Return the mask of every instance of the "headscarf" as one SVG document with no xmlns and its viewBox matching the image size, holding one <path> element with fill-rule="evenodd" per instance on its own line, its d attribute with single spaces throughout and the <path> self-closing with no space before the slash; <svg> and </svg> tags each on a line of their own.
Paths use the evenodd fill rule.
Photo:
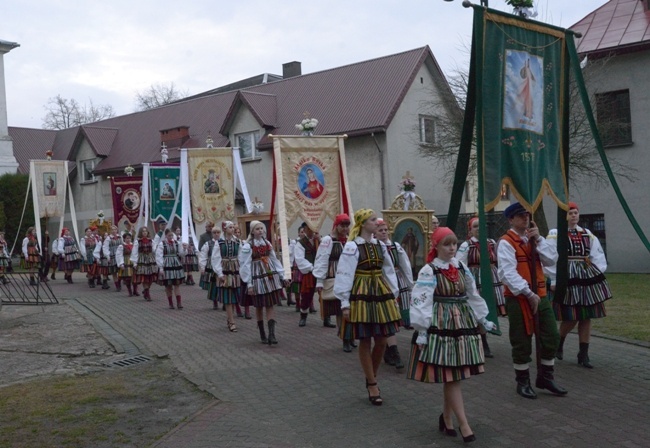
<svg viewBox="0 0 650 448">
<path fill-rule="evenodd" d="M 471 218 L 470 218 L 467 224 L 468 233 L 468 237 L 472 238 L 471 237 L 471 230 L 473 222 L 478 221 L 478 217 L 473 217 Z"/>
<path fill-rule="evenodd" d="M 437 246 L 439 242 L 443 240 L 446 236 L 450 235 L 454 235 L 454 233 L 450 228 L 446 227 L 438 227 L 431 236 L 431 248 L 427 256 L 427 263 L 432 262 L 437 255 Z"/>
<path fill-rule="evenodd" d="M 579 211 L 579 208 L 576 202 L 568 202 L 569 210 L 574 209 Z"/>
<path fill-rule="evenodd" d="M 233 225 L 234 228 L 234 223 L 231 221 L 223 221 L 221 225 L 222 231 L 226 231 L 225 230 L 228 225 Z"/>
<path fill-rule="evenodd" d="M 335 229 L 337 226 L 346 222 L 349 224 L 351 220 L 350 219 L 349 215 L 345 213 L 336 216 L 333 224 L 333 228 L 331 229 Z"/>
<path fill-rule="evenodd" d="M 360 234 L 361 228 L 364 222 L 368 220 L 375 212 L 371 209 L 358 209 L 354 215 L 354 219 L 355 223 L 349 234 L 349 240 L 353 240 Z"/>
<path fill-rule="evenodd" d="M 383 219 L 379 218 L 377 220 L 377 226 L 384 225 L 386 225 L 386 223 Z"/>
<path fill-rule="evenodd" d="M 267 236 L 266 235 L 266 227 L 262 222 L 257 220 L 254 220 L 250 222 L 250 228 L 249 226 L 250 231 L 249 235 L 246 241 L 250 243 L 254 238 L 253 232 L 254 228 L 258 226 L 258 225 L 262 225 L 264 229 L 264 233 L 263 237 Z"/>
<path fill-rule="evenodd" d="M 64 229 L 63 227 L 61 233 L 60 237 L 63 237 L 66 231 L 69 231 L 69 228 L 64 227 Z"/>
</svg>

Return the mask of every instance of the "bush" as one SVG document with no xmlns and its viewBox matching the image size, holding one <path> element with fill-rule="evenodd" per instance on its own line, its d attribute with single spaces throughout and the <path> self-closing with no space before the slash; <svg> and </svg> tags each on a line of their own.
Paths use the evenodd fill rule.
<svg viewBox="0 0 650 448">
<path fill-rule="evenodd" d="M 0 196 L 2 200 L 0 207 L 0 228 L 4 228 L 5 232 L 5 237 L 10 248 L 14 245 L 14 241 L 18 240 L 14 252 L 20 252 L 22 239 L 28 226 L 34 226 L 33 204 L 30 192 L 28 198 L 28 202 L 25 211 L 25 216 L 21 226 L 20 224 L 22 211 L 24 206 L 25 196 L 29 182 L 29 176 L 24 174 L 14 174 L 8 173 L 0 176 Z"/>
</svg>

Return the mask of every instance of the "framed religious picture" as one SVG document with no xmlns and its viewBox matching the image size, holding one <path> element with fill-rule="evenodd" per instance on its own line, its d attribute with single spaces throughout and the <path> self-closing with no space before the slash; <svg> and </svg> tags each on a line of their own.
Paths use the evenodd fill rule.
<svg viewBox="0 0 650 448">
<path fill-rule="evenodd" d="M 406 252 L 413 270 L 414 278 L 425 263 L 426 255 L 427 239 L 424 233 L 424 229 L 420 221 L 409 217 L 405 217 L 395 222 L 394 228 L 391 232 L 391 240 L 400 244 Z"/>
<path fill-rule="evenodd" d="M 176 196 L 175 197 L 176 191 L 176 179 L 160 179 L 159 182 L 160 187 L 159 192 L 160 190 L 159 199 L 162 200 L 175 200 Z"/>
<path fill-rule="evenodd" d="M 56 189 L 57 181 L 57 172 L 44 172 L 43 174 L 44 196 L 57 196 L 57 187 Z"/>
</svg>

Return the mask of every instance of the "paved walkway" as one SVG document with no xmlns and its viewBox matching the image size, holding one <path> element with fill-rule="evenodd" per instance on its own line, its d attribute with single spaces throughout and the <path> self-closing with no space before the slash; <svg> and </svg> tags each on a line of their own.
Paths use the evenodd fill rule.
<svg viewBox="0 0 650 448">
<path fill-rule="evenodd" d="M 410 381 L 393 367 L 381 365 L 379 379 L 384 405 L 376 407 L 369 405 L 357 353 L 344 353 L 333 329 L 324 328 L 317 314 L 309 315 L 307 327 L 298 328 L 299 313 L 286 306 L 276 308 L 278 346 L 260 344 L 255 320 L 237 319 L 238 333 L 227 332 L 225 311 L 215 311 L 198 286 L 182 286 L 184 310 L 168 310 L 162 287 L 153 286 L 153 303 L 112 290 L 88 289 L 78 273 L 72 286 L 60 281 L 50 282 L 58 298 L 77 299 L 75 305 L 118 350 L 170 357 L 176 366 L 190 380 L 216 397 L 216 402 L 170 433 L 154 446 L 161 448 L 228 447 L 450 447 L 463 445 L 462 439 L 445 437 L 437 431 L 437 421 L 442 405 L 442 386 Z M 565 361 L 557 361 L 556 378 L 570 393 L 565 397 L 556 397 L 540 390 L 538 400 L 527 400 L 517 396 L 507 337 L 489 336 L 495 358 L 487 360 L 486 373 L 463 382 L 466 412 L 477 437 L 474 447 L 593 447 L 597 446 L 642 447 L 650 444 L 650 348 L 603 338 L 593 338 L 590 353 L 595 369 L 588 370 L 576 365 L 577 335 L 570 334 L 565 345 Z M 411 331 L 402 331 L 398 336 L 399 349 L 405 362 L 408 355 Z M 501 319 L 501 328 L 507 336 L 507 321 Z"/>
</svg>

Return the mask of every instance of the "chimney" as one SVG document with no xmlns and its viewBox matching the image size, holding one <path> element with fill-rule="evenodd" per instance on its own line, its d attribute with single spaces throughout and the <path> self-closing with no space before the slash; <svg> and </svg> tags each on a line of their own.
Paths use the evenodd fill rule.
<svg viewBox="0 0 650 448">
<path fill-rule="evenodd" d="M 301 70 L 301 62 L 297 61 L 285 63 L 282 65 L 283 71 L 283 79 L 286 79 L 302 75 Z"/>
<path fill-rule="evenodd" d="M 168 148 L 173 147 L 179 147 L 189 139 L 189 126 L 181 126 L 177 127 L 163 130 L 160 130 L 160 140 L 161 144 L 165 143 Z"/>
</svg>

